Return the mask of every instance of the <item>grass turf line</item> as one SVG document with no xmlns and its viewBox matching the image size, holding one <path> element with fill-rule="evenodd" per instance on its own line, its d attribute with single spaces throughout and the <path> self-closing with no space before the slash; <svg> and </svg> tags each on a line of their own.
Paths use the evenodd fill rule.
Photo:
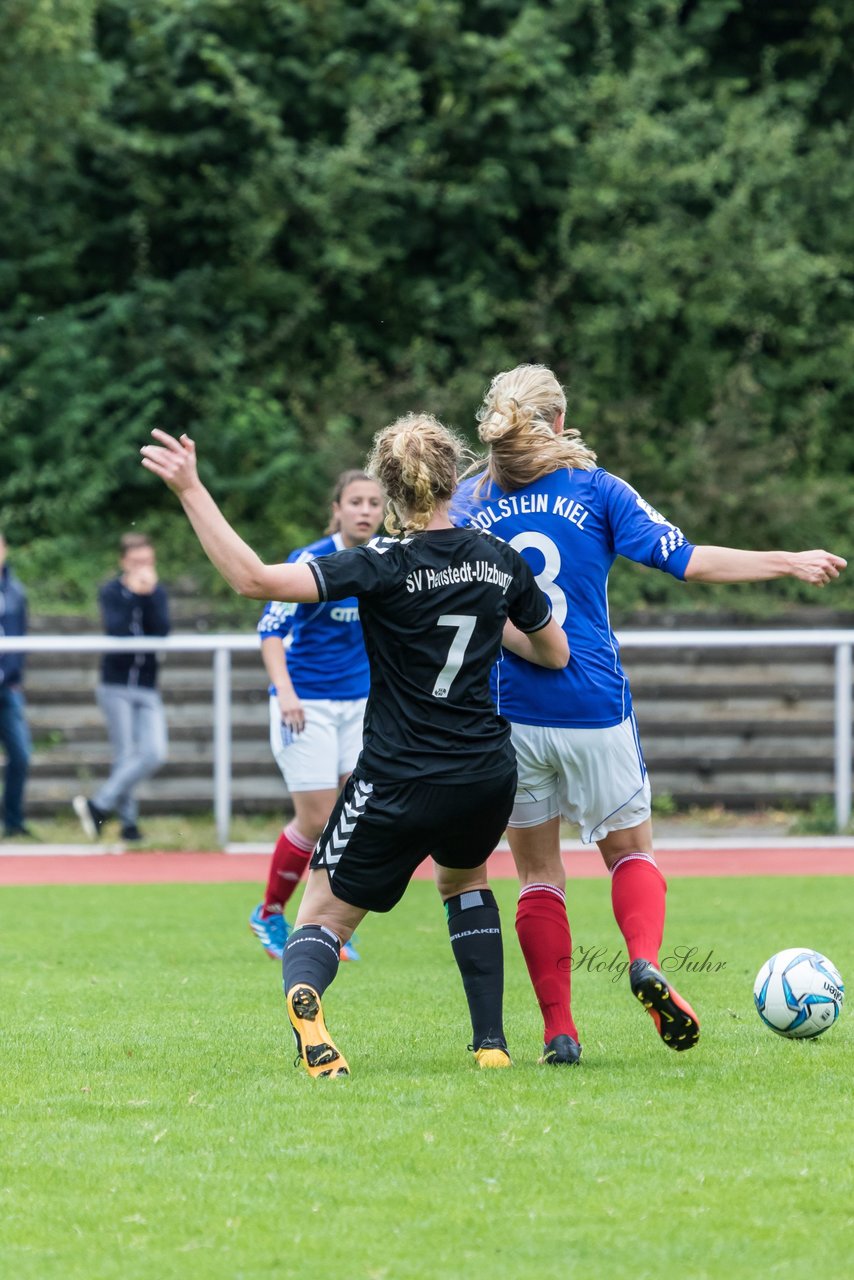
<svg viewBox="0 0 854 1280">
<path fill-rule="evenodd" d="M 575 1003 L 586 1057 L 577 1071 L 537 1067 L 540 1022 L 512 930 L 515 890 L 509 882 L 496 884 L 506 934 L 508 1034 L 516 1065 L 510 1072 L 479 1072 L 465 1048 L 470 1030 L 442 913 L 431 884 L 415 883 L 394 915 L 370 919 L 359 932 L 364 962 L 344 967 L 324 1003 L 330 1028 L 351 1063 L 351 1080 L 315 1083 L 294 1069 L 278 972 L 245 927 L 257 885 L 5 889 L 0 896 L 0 1007 L 3 1011 L 0 1174 L 0 1271 L 21 1280 L 159 1280 L 187 1276 L 226 1280 L 337 1274 L 356 1280 L 416 1280 L 484 1272 L 492 1278 L 592 1276 L 604 1280 L 680 1274 L 694 1280 L 805 1276 L 814 1267 L 817 1241 L 824 1271 L 850 1254 L 852 1186 L 849 1135 L 841 1119 L 850 1102 L 852 1014 L 815 1043 L 788 1043 L 764 1028 L 752 1008 L 752 978 L 768 954 L 794 944 L 823 949 L 851 982 L 854 966 L 850 930 L 854 881 L 780 879 L 675 880 L 671 885 L 665 953 L 692 946 L 725 968 L 673 977 L 704 1023 L 700 1047 L 680 1056 L 667 1050 L 611 965 L 620 948 L 605 885 L 587 881 L 570 887 L 574 940 L 586 958 L 574 975 Z"/>
</svg>

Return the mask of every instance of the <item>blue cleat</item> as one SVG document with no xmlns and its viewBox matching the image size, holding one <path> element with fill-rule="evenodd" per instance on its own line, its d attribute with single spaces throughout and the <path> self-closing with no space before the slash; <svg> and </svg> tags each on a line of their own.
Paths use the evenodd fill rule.
<svg viewBox="0 0 854 1280">
<path fill-rule="evenodd" d="M 291 928 L 284 916 L 280 913 L 263 916 L 263 902 L 255 908 L 249 917 L 249 926 L 269 956 L 275 960 L 282 960 L 283 953 Z"/>
<path fill-rule="evenodd" d="M 343 944 L 340 950 L 340 961 L 356 961 L 360 960 L 360 956 L 354 944 L 354 936 L 350 940 Z"/>
</svg>

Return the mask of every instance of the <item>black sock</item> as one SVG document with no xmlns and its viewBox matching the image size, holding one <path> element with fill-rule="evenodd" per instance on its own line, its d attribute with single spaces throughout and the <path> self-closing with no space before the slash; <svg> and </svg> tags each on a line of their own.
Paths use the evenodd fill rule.
<svg viewBox="0 0 854 1280">
<path fill-rule="evenodd" d="M 294 986 L 303 983 L 310 986 L 321 996 L 333 981 L 339 967 L 340 941 L 332 931 L 324 927 L 311 925 L 299 928 L 291 934 L 286 945 L 282 960 L 283 984 L 285 994 Z"/>
<path fill-rule="evenodd" d="M 491 890 L 476 890 L 454 896 L 445 902 L 452 948 L 461 975 L 471 1017 L 474 1049 L 479 1048 L 486 1039 L 498 1040 L 504 1045 L 503 1014 L 503 949 L 498 908 Z"/>
</svg>

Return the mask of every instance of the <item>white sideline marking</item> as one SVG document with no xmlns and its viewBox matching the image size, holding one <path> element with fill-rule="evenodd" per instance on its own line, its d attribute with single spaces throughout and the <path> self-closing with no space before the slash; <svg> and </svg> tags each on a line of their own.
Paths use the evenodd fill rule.
<svg viewBox="0 0 854 1280">
<path fill-rule="evenodd" d="M 694 850 L 699 851 L 756 850 L 779 851 L 803 849 L 851 849 L 854 855 L 854 838 L 841 836 L 791 837 L 761 836 L 693 837 L 687 832 L 684 837 L 666 837 L 654 842 L 655 849 L 662 851 Z M 137 853 L 120 842 L 113 844 L 41 844 L 8 842 L 0 840 L 0 858 L 120 856 Z M 263 843 L 249 842 L 228 844 L 222 852 L 230 856 L 255 855 L 272 855 L 272 841 Z M 596 846 L 584 845 L 579 841 L 562 841 L 561 854 L 568 854 L 588 850 Z M 501 850 L 509 850 L 506 839 L 496 847 Z"/>
<path fill-rule="evenodd" d="M 69 857 L 122 855 L 128 852 L 127 847 L 122 843 L 111 844 L 47 844 L 19 843 L 0 841 L 0 858 L 9 856 L 18 857 L 47 857 L 58 856 Z"/>
<path fill-rule="evenodd" d="M 799 837 L 777 836 L 760 836 L 694 837 L 688 833 L 683 837 L 670 837 L 654 840 L 654 849 L 663 851 L 684 850 L 710 851 L 741 850 L 749 849 L 776 851 L 790 849 L 854 848 L 854 837 L 836 836 Z M 263 844 L 248 842 L 227 844 L 223 852 L 228 855 L 245 855 L 272 854 L 271 842 Z M 584 844 L 580 841 L 561 841 L 561 854 L 585 851 L 597 848 L 594 844 Z M 499 850 L 509 850 L 509 843 L 503 840 L 495 847 Z"/>
<path fill-rule="evenodd" d="M 748 849 L 776 851 L 790 849 L 854 848 L 854 837 L 839 836 L 793 837 L 783 836 L 701 837 L 693 838 L 687 835 L 683 838 L 670 837 L 652 841 L 656 850 L 735 850 Z M 579 844 L 561 846 L 565 849 L 585 847 Z"/>
</svg>

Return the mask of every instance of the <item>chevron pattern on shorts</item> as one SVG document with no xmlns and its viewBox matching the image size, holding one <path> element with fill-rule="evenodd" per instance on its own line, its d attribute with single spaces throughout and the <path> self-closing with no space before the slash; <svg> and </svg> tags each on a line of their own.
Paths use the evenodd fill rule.
<svg viewBox="0 0 854 1280">
<path fill-rule="evenodd" d="M 373 785 L 359 779 L 355 784 L 353 796 L 345 805 L 327 844 L 323 861 L 331 876 L 340 859 L 359 818 L 362 813 L 373 790 Z"/>
</svg>

